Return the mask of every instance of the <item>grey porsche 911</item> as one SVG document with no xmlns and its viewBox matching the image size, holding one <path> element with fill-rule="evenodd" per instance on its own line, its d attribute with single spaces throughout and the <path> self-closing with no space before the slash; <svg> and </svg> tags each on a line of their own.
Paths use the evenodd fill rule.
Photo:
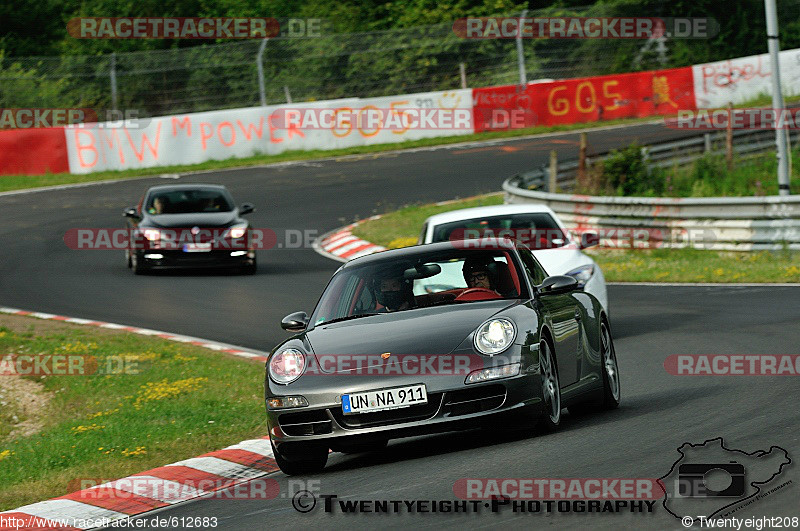
<svg viewBox="0 0 800 531">
<path fill-rule="evenodd" d="M 579 289 L 573 276 L 548 276 L 526 245 L 506 239 L 435 243 L 377 253 L 347 262 L 334 274 L 311 315 L 298 311 L 283 319 L 282 328 L 295 334 L 272 351 L 266 365 L 265 392 L 267 423 L 275 457 L 281 470 L 289 475 L 318 471 L 325 467 L 330 449 L 345 452 L 365 451 L 382 447 L 390 439 L 444 431 L 475 428 L 502 415 L 506 425 L 557 429 L 564 406 L 572 412 L 617 407 L 620 400 L 619 372 L 608 319 L 596 297 Z"/>
</svg>

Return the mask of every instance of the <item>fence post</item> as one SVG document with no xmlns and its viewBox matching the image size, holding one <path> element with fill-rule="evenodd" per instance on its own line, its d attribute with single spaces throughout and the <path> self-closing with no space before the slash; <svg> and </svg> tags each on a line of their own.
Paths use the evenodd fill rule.
<svg viewBox="0 0 800 531">
<path fill-rule="evenodd" d="M 527 13 L 527 9 L 524 9 L 521 14 L 517 28 L 517 32 L 516 43 L 518 59 L 519 77 L 519 83 L 521 87 L 525 87 L 527 84 L 525 62 L 522 38 L 522 34 L 523 20 Z"/>
<path fill-rule="evenodd" d="M 467 89 L 467 84 L 465 68 L 465 64 L 466 63 L 463 62 L 459 63 L 460 76 L 461 80 L 461 88 L 463 89 Z"/>
<path fill-rule="evenodd" d="M 257 65 L 259 89 L 260 103 L 262 107 L 267 105 L 266 100 L 264 79 L 263 62 L 263 55 L 267 42 L 270 39 L 264 38 L 261 43 L 257 55 L 256 61 Z"/>
<path fill-rule="evenodd" d="M 110 84 L 111 92 L 112 110 L 117 112 L 118 104 L 117 88 L 116 65 L 116 53 L 112 52 L 110 60 Z"/>
<path fill-rule="evenodd" d="M 549 177 L 548 184 L 548 192 L 552 193 L 556 193 L 557 179 L 557 166 L 558 164 L 557 153 L 555 150 L 551 150 L 550 155 Z"/>
<path fill-rule="evenodd" d="M 726 157 L 727 167 L 728 171 L 731 171 L 733 166 L 733 146 L 732 123 L 732 103 L 728 102 L 728 119 L 726 129 Z"/>
<path fill-rule="evenodd" d="M 284 92 L 286 100 L 286 103 L 291 104 L 292 102 L 292 100 L 288 85 L 284 85 Z"/>
<path fill-rule="evenodd" d="M 705 133 L 704 136 L 704 152 L 709 154 L 712 150 L 711 134 L 709 133 Z"/>
<path fill-rule="evenodd" d="M 580 142 L 578 164 L 578 187 L 584 190 L 587 186 L 586 177 L 586 167 L 587 163 L 586 159 L 587 145 L 587 137 L 586 133 L 580 133 Z"/>
</svg>

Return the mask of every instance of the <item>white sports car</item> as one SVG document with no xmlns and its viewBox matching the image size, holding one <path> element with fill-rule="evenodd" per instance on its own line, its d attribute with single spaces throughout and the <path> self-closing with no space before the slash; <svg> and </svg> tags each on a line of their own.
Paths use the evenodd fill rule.
<svg viewBox="0 0 800 531">
<path fill-rule="evenodd" d="M 583 237 L 580 242 L 571 241 L 568 230 L 554 212 L 548 206 L 532 204 L 516 204 L 471 208 L 451 211 L 429 217 L 424 224 L 419 239 L 419 244 L 461 239 L 510 236 L 527 244 L 549 275 L 568 275 L 576 278 L 583 290 L 595 296 L 601 303 L 604 309 L 608 312 L 608 303 L 605 279 L 599 266 L 580 250 L 598 243 Z M 445 290 L 449 287 L 431 285 L 424 288 L 429 291 Z M 455 279 L 463 275 L 461 271 L 454 270 L 450 273 Z"/>
</svg>

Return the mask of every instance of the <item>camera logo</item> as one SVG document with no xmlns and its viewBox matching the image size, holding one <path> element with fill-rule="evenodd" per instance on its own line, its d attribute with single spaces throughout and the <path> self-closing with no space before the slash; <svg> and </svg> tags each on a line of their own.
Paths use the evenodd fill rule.
<svg viewBox="0 0 800 531">
<path fill-rule="evenodd" d="M 663 506 L 671 514 L 682 521 L 684 526 L 689 527 L 694 524 L 698 514 L 710 519 L 744 503 L 749 504 L 765 496 L 764 492 L 779 486 L 784 469 L 791 461 L 786 450 L 778 446 L 772 446 L 767 450 L 760 449 L 750 452 L 726 447 L 722 438 L 714 438 L 699 444 L 686 442 L 676 449 L 679 455 L 668 473 L 660 478 L 664 491 Z"/>
<path fill-rule="evenodd" d="M 734 462 L 719 464 L 681 464 L 678 469 L 678 494 L 682 497 L 740 497 L 744 495 L 746 489 L 745 484 L 745 469 L 742 464 Z M 724 481 L 729 478 L 730 480 L 726 487 L 716 491 L 720 487 L 716 484 L 720 479 Z"/>
</svg>

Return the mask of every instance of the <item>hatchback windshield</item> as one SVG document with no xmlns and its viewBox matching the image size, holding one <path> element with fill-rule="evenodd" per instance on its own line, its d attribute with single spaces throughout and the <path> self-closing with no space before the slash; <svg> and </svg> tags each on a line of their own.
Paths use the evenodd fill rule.
<svg viewBox="0 0 800 531">
<path fill-rule="evenodd" d="M 228 212 L 233 211 L 233 205 L 225 193 L 218 190 L 173 190 L 156 193 L 150 196 L 146 208 L 149 214 L 174 214 Z"/>
<path fill-rule="evenodd" d="M 373 262 L 360 266 L 346 268 L 334 277 L 322 296 L 311 318 L 312 323 L 317 324 L 379 313 L 397 312 L 433 306 L 466 303 L 484 300 L 518 298 L 526 292 L 509 251 L 503 250 L 482 251 L 462 249 L 414 256 L 390 261 Z"/>
</svg>

